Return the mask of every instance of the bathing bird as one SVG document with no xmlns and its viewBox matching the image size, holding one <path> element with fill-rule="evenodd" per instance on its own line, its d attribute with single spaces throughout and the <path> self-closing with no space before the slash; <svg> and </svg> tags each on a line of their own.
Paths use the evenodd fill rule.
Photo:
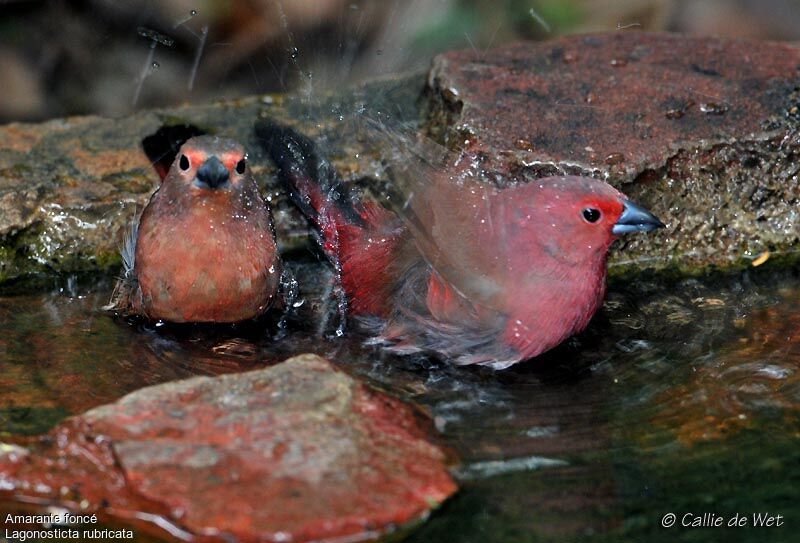
<svg viewBox="0 0 800 543">
<path fill-rule="evenodd" d="M 205 135 L 191 138 L 182 145 L 166 175 L 135 223 L 123 248 L 123 274 L 116 287 L 109 308 L 121 314 L 140 316 L 154 321 L 225 323 L 243 321 L 261 316 L 275 301 L 282 279 L 283 270 L 277 249 L 271 211 L 259 192 L 257 184 L 251 173 L 244 147 L 232 139 Z"/>
<path fill-rule="evenodd" d="M 607 183 L 587 177 L 563 176 L 541 178 L 526 183 L 512 178 L 504 189 L 477 181 L 481 161 L 467 152 L 450 152 L 431 141 L 379 129 L 372 131 L 372 139 L 391 152 L 386 159 L 393 195 L 387 207 L 360 197 L 348 187 L 310 139 L 289 127 L 265 118 L 256 122 L 256 135 L 277 167 L 279 177 L 294 202 L 316 228 L 322 248 L 333 263 L 343 291 L 348 314 L 357 318 L 386 347 L 399 353 L 428 352 L 458 364 L 479 364 L 501 369 L 543 353 L 584 329 L 601 305 L 606 289 L 608 247 L 622 234 L 651 231 L 664 226 L 660 220 Z"/>
</svg>

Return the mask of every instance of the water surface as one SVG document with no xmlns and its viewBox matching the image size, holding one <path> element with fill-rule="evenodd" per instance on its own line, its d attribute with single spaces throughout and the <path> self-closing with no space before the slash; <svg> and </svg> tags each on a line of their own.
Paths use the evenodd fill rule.
<svg viewBox="0 0 800 543">
<path fill-rule="evenodd" d="M 327 275 L 320 265 L 309 263 L 297 266 L 305 300 L 285 337 L 275 339 L 274 319 L 243 327 L 149 326 L 109 317 L 102 309 L 114 284 L 110 278 L 73 277 L 5 288 L 0 294 L 0 441 L 11 441 L 46 431 L 64 417 L 116 399 L 140 387 L 198 374 L 210 375 L 264 367 L 301 352 L 316 352 L 335 361 L 346 371 L 424 408 L 431 416 L 443 439 L 463 459 L 458 474 L 463 490 L 409 537 L 413 543 L 579 541 L 798 541 L 800 503 L 800 272 L 763 268 L 691 279 L 672 279 L 648 275 L 612 282 L 606 304 L 586 333 L 541 358 L 501 372 L 478 368 L 455 368 L 422 356 L 399 358 L 362 344 L 364 338 L 352 333 L 345 339 L 321 339 L 315 334 Z M 711 513 L 725 517 L 766 512 L 783 515 L 783 526 L 768 528 L 662 528 L 662 516 Z"/>
</svg>

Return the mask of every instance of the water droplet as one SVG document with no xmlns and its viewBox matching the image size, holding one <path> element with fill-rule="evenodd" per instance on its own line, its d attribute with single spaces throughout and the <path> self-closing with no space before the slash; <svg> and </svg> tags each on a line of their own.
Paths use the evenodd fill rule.
<svg viewBox="0 0 800 543">
<path fill-rule="evenodd" d="M 717 115 L 724 114 L 729 108 L 727 104 L 723 103 L 709 102 L 700 105 L 700 111 L 706 114 Z"/>
<path fill-rule="evenodd" d="M 458 89 L 449 87 L 442 90 L 442 97 L 447 101 L 452 102 L 458 99 L 459 95 Z"/>
<path fill-rule="evenodd" d="M 521 139 L 517 139 L 515 143 L 515 147 L 520 150 L 529 151 L 529 152 L 533 150 L 532 147 L 533 147 L 530 141 L 526 139 L 520 138 Z"/>
<path fill-rule="evenodd" d="M 563 58 L 563 62 L 568 64 L 572 63 L 578 60 L 578 54 L 572 51 L 568 51 L 564 53 Z"/>
<path fill-rule="evenodd" d="M 291 57 L 292 59 L 296 59 L 297 58 L 299 54 L 299 51 L 296 46 L 291 49 Z"/>
<path fill-rule="evenodd" d="M 628 61 L 625 59 L 611 59 L 610 63 L 612 67 L 622 67 L 626 66 Z"/>
<path fill-rule="evenodd" d="M 160 66 L 159 62 L 155 61 L 153 61 L 151 66 L 153 70 L 157 70 Z"/>
<path fill-rule="evenodd" d="M 684 116 L 685 112 L 684 108 L 673 108 L 666 111 L 665 114 L 666 118 L 671 119 L 678 119 Z"/>
<path fill-rule="evenodd" d="M 137 29 L 137 33 L 141 36 L 152 41 L 154 44 L 157 43 L 171 48 L 174 44 L 174 40 L 170 37 L 148 28 L 139 26 Z"/>
<path fill-rule="evenodd" d="M 196 11 L 198 10 L 193 9 L 190 11 L 190 15 L 192 16 L 196 16 L 198 12 Z"/>
</svg>

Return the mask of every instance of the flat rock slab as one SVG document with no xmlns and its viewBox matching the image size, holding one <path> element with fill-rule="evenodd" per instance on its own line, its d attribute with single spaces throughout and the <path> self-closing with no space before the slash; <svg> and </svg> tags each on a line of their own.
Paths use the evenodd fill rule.
<svg viewBox="0 0 800 543">
<path fill-rule="evenodd" d="M 349 116 L 379 111 L 394 121 L 412 124 L 423 118 L 425 131 L 453 146 L 465 146 L 482 157 L 486 180 L 502 184 L 515 177 L 529 180 L 550 174 L 575 173 L 606 179 L 652 209 L 669 226 L 665 231 L 645 236 L 627 236 L 611 250 L 612 275 L 623 264 L 659 268 L 676 266 L 690 272 L 710 266 L 742 265 L 766 251 L 792 253 L 800 246 L 798 159 L 800 147 L 800 50 L 792 44 L 718 39 L 621 31 L 610 34 L 566 37 L 547 42 L 511 45 L 483 52 L 459 51 L 437 56 L 427 79 L 427 91 L 423 73 L 373 81 L 341 93 L 314 96 L 256 97 L 204 105 L 141 112 L 123 119 L 78 117 L 37 124 L 13 124 L 0 127 L 0 283 L 31 274 L 115 269 L 120 263 L 118 249 L 128 225 L 159 183 L 141 148 L 141 140 L 165 125 L 191 124 L 211 133 L 237 138 L 249 149 L 252 169 L 274 206 L 279 245 L 292 248 L 307 243 L 307 224 L 277 190 L 271 165 L 254 140 L 253 121 L 263 111 L 318 140 L 347 180 L 387 179 L 381 164 L 383 152 L 353 129 Z"/>
<path fill-rule="evenodd" d="M 142 149 L 142 140 L 165 126 L 192 125 L 207 133 L 234 138 L 243 143 L 248 151 L 251 168 L 265 195 L 272 204 L 281 248 L 291 248 L 306 243 L 307 223 L 292 206 L 287 205 L 282 191 L 278 190 L 271 164 L 257 143 L 253 128 L 257 116 L 263 112 L 286 122 L 300 123 L 298 128 L 313 136 L 323 135 L 331 149 L 336 149 L 335 165 L 348 176 L 366 175 L 365 168 L 355 174 L 352 157 L 361 151 L 350 132 L 342 128 L 341 113 L 354 111 L 365 103 L 381 109 L 383 103 L 391 103 L 393 112 L 402 120 L 408 115 L 417 116 L 415 101 L 423 87 L 424 78 L 419 74 L 374 82 L 350 89 L 343 95 L 322 94 L 311 99 L 267 95 L 203 105 L 144 111 L 119 119 L 90 116 L 59 119 L 37 124 L 14 123 L 0 127 L 0 283 L 33 274 L 96 271 L 105 271 L 121 266 L 119 249 L 134 217 L 140 212 L 159 183 L 159 177 Z"/>
<path fill-rule="evenodd" d="M 451 146 L 463 147 L 482 156 L 486 179 L 502 183 L 512 176 L 530 178 L 568 173 L 604 178 L 647 205 L 669 225 L 667 231 L 652 237 L 630 237 L 613 261 L 639 261 L 690 266 L 725 265 L 768 250 L 789 251 L 800 245 L 797 162 L 800 109 L 800 49 L 792 44 L 718 39 L 621 31 L 602 35 L 571 36 L 543 43 L 520 43 L 485 52 L 470 50 L 447 53 L 436 58 L 428 80 L 428 131 Z"/>
<path fill-rule="evenodd" d="M 62 506 L 77 512 L 97 513 L 101 518 L 185 540 L 218 541 L 271 541 L 370 540 L 421 519 L 457 489 L 446 469 L 444 453 L 428 441 L 415 413 L 401 402 L 368 389 L 321 358 L 303 354 L 269 369 L 212 378 L 201 377 L 146 388 L 64 422 L 28 449 L 6 446 L 0 448 L 0 497 L 20 502 Z"/>
<path fill-rule="evenodd" d="M 61 119 L 38 124 L 11 124 L 0 128 L 0 282 L 33 273 L 103 270 L 120 265 L 119 248 L 132 220 L 143 207 L 159 182 L 158 176 L 142 149 L 141 140 L 165 125 L 193 123 L 206 131 L 245 140 L 252 131 L 252 123 L 263 103 L 255 98 L 235 103 L 146 111 L 120 120 L 92 116 Z M 264 167 L 256 167 L 258 175 Z"/>
</svg>

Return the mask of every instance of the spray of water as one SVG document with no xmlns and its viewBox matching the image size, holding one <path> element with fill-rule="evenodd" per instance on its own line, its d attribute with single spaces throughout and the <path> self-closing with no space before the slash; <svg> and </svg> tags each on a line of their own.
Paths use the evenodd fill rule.
<svg viewBox="0 0 800 543">
<path fill-rule="evenodd" d="M 154 30 L 144 27 L 138 27 L 137 33 L 150 41 L 148 54 L 144 64 L 136 80 L 135 89 L 131 104 L 135 107 L 138 101 L 144 81 L 161 65 L 155 59 L 156 48 L 159 44 L 169 48 L 173 47 L 175 41 L 170 37 L 162 34 Z"/>
</svg>

